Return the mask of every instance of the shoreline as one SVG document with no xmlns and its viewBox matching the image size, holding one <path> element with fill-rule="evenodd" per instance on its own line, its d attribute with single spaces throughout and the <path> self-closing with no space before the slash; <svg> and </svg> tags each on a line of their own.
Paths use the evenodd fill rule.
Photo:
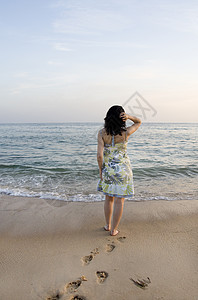
<svg viewBox="0 0 198 300">
<path fill-rule="evenodd" d="M 16 299 L 47 299 L 58 293 L 60 299 L 69 300 L 77 294 L 86 300 L 93 299 L 100 300 L 102 294 L 104 300 L 120 299 L 161 300 L 196 300 L 198 292 L 197 282 L 198 278 L 197 266 L 198 256 L 198 200 L 153 200 L 137 202 L 133 201 L 125 201 L 123 216 L 119 226 L 120 232 L 116 237 L 111 237 L 104 229 L 103 201 L 97 202 L 67 202 L 60 200 L 49 200 L 38 198 L 29 198 L 0 195 L 0 217 L 1 221 L 0 230 L 1 247 L 0 254 L 2 280 L 0 284 L 1 292 L 1 297 L 9 300 Z M 139 287 L 131 280 L 145 279 L 150 278 L 151 282 L 144 288 Z M 107 277 L 102 284 L 96 272 L 107 271 Z M 79 288 L 68 283 L 80 281 Z M 82 281 L 81 276 L 85 276 L 88 281 Z M 86 264 L 86 257 L 91 260 Z"/>
<path fill-rule="evenodd" d="M 104 202 L 104 198 L 102 192 L 99 192 L 95 194 L 91 193 L 92 194 L 83 195 L 83 199 L 81 194 L 71 195 L 67 197 L 71 197 L 71 200 L 70 198 L 58 197 L 46 195 L 42 196 L 38 195 L 26 194 L 17 194 L 10 192 L 9 193 L 2 191 L 0 191 L 0 197 L 9 197 L 18 199 L 20 198 L 25 200 L 26 199 L 38 199 L 46 201 L 53 203 L 54 201 L 55 205 L 56 206 L 60 206 L 55 202 L 64 202 L 68 203 L 72 202 L 91 203 L 100 202 Z M 148 196 L 144 195 L 144 197 L 135 195 L 136 196 L 129 197 L 125 199 L 125 202 L 134 202 L 161 201 L 170 201 L 168 202 L 177 201 L 196 201 L 198 197 L 198 195 L 193 195 L 193 197 L 189 197 L 183 194 L 179 196 L 181 197 L 171 196 L 164 196 L 160 195 L 156 196 Z M 90 196 L 94 197 L 90 201 Z"/>
</svg>

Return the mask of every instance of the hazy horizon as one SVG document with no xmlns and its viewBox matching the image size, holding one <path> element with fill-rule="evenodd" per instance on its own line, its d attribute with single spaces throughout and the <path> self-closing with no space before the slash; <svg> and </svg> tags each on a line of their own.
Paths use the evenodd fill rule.
<svg viewBox="0 0 198 300">
<path fill-rule="evenodd" d="M 89 123 L 96 124 L 100 124 L 105 122 L 101 122 L 97 121 L 98 122 L 90 121 L 67 121 L 65 122 L 0 122 L 0 125 L 19 124 L 77 124 L 75 123 L 84 124 Z M 198 124 L 198 122 L 159 122 L 149 121 L 147 122 L 143 121 L 142 124 L 174 124 Z M 129 126 L 131 121 L 128 121 L 127 127 L 128 126 Z"/>
</svg>

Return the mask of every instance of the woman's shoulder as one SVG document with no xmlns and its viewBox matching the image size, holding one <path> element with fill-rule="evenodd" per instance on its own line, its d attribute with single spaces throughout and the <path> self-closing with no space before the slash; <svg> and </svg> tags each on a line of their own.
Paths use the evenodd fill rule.
<svg viewBox="0 0 198 300">
<path fill-rule="evenodd" d="M 105 128 L 104 127 L 100 129 L 99 132 L 102 136 L 105 134 Z"/>
</svg>

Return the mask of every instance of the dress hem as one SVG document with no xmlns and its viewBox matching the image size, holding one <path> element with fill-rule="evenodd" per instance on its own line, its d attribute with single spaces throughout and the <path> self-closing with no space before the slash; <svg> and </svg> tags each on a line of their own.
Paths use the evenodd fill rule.
<svg viewBox="0 0 198 300">
<path fill-rule="evenodd" d="M 125 198 L 130 197 L 134 197 L 134 194 L 127 195 L 123 195 L 113 194 L 107 193 L 101 190 L 97 190 L 97 191 L 101 192 L 105 195 L 107 195 L 113 197 Z"/>
</svg>

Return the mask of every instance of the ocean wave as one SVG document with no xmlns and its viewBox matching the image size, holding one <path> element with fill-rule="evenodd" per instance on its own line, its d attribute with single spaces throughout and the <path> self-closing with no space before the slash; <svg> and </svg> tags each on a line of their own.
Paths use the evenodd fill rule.
<svg viewBox="0 0 198 300">
<path fill-rule="evenodd" d="M 39 192 L 29 191 L 24 189 L 14 188 L 16 189 L 6 188 L 0 188 L 0 194 L 2 195 L 6 195 L 18 197 L 37 198 L 43 199 L 46 200 L 54 200 L 54 201 L 58 200 L 68 202 L 98 202 L 103 201 L 105 200 L 105 196 L 101 193 L 93 193 L 87 194 L 77 193 L 72 195 L 60 194 L 52 192 L 46 192 L 48 191 L 43 192 Z M 166 201 L 187 200 L 197 200 L 197 196 L 196 195 L 192 195 L 182 194 L 173 193 L 172 195 L 160 195 L 156 194 L 152 195 L 139 194 L 129 198 L 126 198 L 125 200 L 134 202 L 153 201 L 157 201 L 162 200 Z"/>
<path fill-rule="evenodd" d="M 134 176 L 139 177 L 137 178 L 161 177 L 167 177 L 168 175 L 175 176 L 180 177 L 178 176 L 183 176 L 192 177 L 198 174 L 198 170 L 197 166 L 194 166 L 190 165 L 192 166 L 187 166 L 183 167 L 179 166 L 165 167 L 167 166 L 162 167 L 157 166 L 144 168 L 137 168 L 133 169 Z"/>
<path fill-rule="evenodd" d="M 94 168 L 76 167 L 54 167 L 34 166 L 30 165 L 10 164 L 0 164 L 0 172 L 3 172 L 13 176 L 25 173 L 28 177 L 28 174 L 32 176 L 33 175 L 45 174 L 52 177 L 61 176 L 68 176 L 68 178 L 73 178 L 82 176 L 82 181 L 84 178 L 88 179 L 92 177 L 97 178 L 98 174 L 98 168 Z M 198 175 L 198 168 L 196 165 L 178 166 L 160 166 L 156 166 L 148 167 L 136 167 L 132 168 L 134 176 L 140 179 L 146 179 L 156 177 L 176 176 L 177 177 L 182 176 L 193 177 Z"/>
<path fill-rule="evenodd" d="M 71 202 L 69 201 L 76 202 L 93 202 L 100 201 L 104 200 L 104 197 L 100 194 L 88 194 L 82 195 L 84 194 L 79 193 L 72 195 L 60 194 L 52 192 L 38 192 L 30 191 L 23 189 L 15 188 L 0 188 L 0 194 L 4 195 L 8 195 L 18 197 L 39 198 L 48 200 L 57 200 Z"/>
</svg>

